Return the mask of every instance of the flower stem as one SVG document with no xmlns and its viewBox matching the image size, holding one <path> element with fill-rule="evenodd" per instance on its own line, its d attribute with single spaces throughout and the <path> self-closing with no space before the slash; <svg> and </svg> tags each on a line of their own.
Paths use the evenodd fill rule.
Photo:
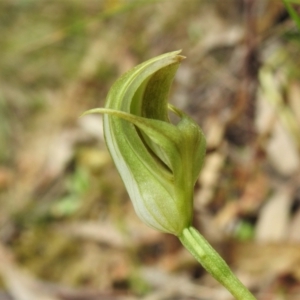
<svg viewBox="0 0 300 300">
<path fill-rule="evenodd" d="M 249 291 L 233 273 L 229 267 L 226 263 L 221 257 L 206 240 L 194 227 L 189 227 L 185 228 L 179 238 L 181 242 L 185 247 L 207 271 L 229 291 L 236 299 L 241 300 L 254 300 L 256 299 Z"/>
</svg>

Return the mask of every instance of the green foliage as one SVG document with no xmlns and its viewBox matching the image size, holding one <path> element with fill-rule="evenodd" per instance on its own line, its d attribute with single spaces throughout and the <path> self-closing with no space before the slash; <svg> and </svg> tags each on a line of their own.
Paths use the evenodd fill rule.
<svg viewBox="0 0 300 300">
<path fill-rule="evenodd" d="M 248 222 L 244 221 L 242 221 L 238 226 L 235 233 L 235 237 L 239 240 L 242 241 L 246 241 L 251 240 L 254 236 L 254 229 L 253 225 Z"/>
<path fill-rule="evenodd" d="M 83 168 L 78 168 L 74 174 L 67 180 L 67 195 L 61 197 L 51 208 L 51 214 L 57 217 L 67 216 L 71 215 L 76 212 L 81 205 L 84 198 L 84 195 L 88 190 L 90 186 L 89 183 L 89 177 L 87 172 Z"/>
<path fill-rule="evenodd" d="M 287 10 L 291 17 L 294 21 L 296 24 L 298 28 L 299 31 L 300 29 L 300 16 L 295 9 L 292 4 L 300 4 L 300 1 L 298 0 L 283 0 L 284 3 Z"/>
</svg>

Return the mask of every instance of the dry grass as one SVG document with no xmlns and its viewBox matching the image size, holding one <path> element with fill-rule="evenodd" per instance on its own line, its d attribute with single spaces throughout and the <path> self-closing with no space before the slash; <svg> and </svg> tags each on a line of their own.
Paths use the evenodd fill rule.
<svg viewBox="0 0 300 300">
<path fill-rule="evenodd" d="M 259 299 L 299 299 L 300 202 L 300 86 L 299 33 L 279 0 L 256 0 L 251 11 L 251 1 L 152 0 L 22 1 L 1 0 L 0 5 L 0 274 L 3 290 L 0 299 L 32 300 L 51 299 L 229 299 L 228 293 L 209 278 L 173 237 L 158 233 L 144 226 L 136 217 L 124 188 L 104 145 L 100 117 L 91 116 L 81 119 L 77 117 L 85 110 L 103 105 L 109 87 L 124 72 L 140 62 L 164 52 L 182 49 L 187 58 L 179 69 L 171 95 L 172 102 L 192 115 L 203 128 L 208 140 L 208 152 L 206 162 L 195 191 L 195 224 L 219 250 L 241 278 L 256 294 Z"/>
</svg>

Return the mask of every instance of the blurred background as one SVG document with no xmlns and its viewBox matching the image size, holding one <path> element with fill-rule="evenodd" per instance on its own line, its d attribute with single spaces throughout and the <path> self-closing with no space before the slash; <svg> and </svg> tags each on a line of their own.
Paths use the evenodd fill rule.
<svg viewBox="0 0 300 300">
<path fill-rule="evenodd" d="M 15 300 L 169 300 L 232 299 L 228 292 L 206 273 L 173 236 L 157 232 L 145 226 L 136 216 L 127 194 L 104 144 L 100 114 L 78 118 L 87 109 L 103 106 L 109 88 L 119 76 L 137 64 L 163 53 L 180 49 L 187 59 L 182 62 L 175 79 L 170 96 L 172 103 L 192 116 L 204 130 L 208 145 L 205 165 L 195 188 L 195 206 L 194 225 L 212 243 L 238 276 L 259 299 L 300 299 L 300 48 L 299 29 L 280 0 L 84 0 L 0 0 L 0 300 Z M 299 10 L 299 4 L 293 3 L 294 12 Z"/>
</svg>

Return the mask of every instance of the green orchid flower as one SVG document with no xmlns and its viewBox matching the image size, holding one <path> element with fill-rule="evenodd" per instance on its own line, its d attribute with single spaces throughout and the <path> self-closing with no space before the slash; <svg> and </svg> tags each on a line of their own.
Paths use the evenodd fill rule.
<svg viewBox="0 0 300 300">
<path fill-rule="evenodd" d="M 193 189 L 202 165 L 205 153 L 205 138 L 199 126 L 188 116 L 174 107 L 168 105 L 168 99 L 169 89 L 177 69 L 183 57 L 177 51 L 159 56 L 135 67 L 120 78 L 112 87 L 107 98 L 106 109 L 97 109 L 89 111 L 89 113 L 97 112 L 104 113 L 104 130 L 106 143 L 131 199 L 137 214 L 146 224 L 161 231 L 171 233 L 178 236 L 182 233 L 183 229 L 191 225 L 193 209 Z M 181 118 L 177 125 L 171 124 L 168 115 L 168 109 Z"/>
<path fill-rule="evenodd" d="M 192 225 L 193 205 L 193 190 L 204 160 L 206 143 L 205 138 L 200 128 L 195 121 L 178 109 L 168 104 L 168 98 L 170 87 L 180 63 L 185 58 L 176 51 L 158 56 L 137 66 L 120 77 L 112 87 L 108 95 L 105 108 L 97 108 L 88 111 L 84 114 L 97 113 L 104 114 L 104 132 L 106 143 L 115 164 L 121 176 L 137 214 L 143 222 L 158 230 L 176 235 L 182 243 L 208 271 L 234 295 L 239 299 L 255 299 L 234 275 L 224 261 Z M 179 119 L 178 124 L 172 124 L 169 119 L 169 113 L 174 113 Z"/>
</svg>

